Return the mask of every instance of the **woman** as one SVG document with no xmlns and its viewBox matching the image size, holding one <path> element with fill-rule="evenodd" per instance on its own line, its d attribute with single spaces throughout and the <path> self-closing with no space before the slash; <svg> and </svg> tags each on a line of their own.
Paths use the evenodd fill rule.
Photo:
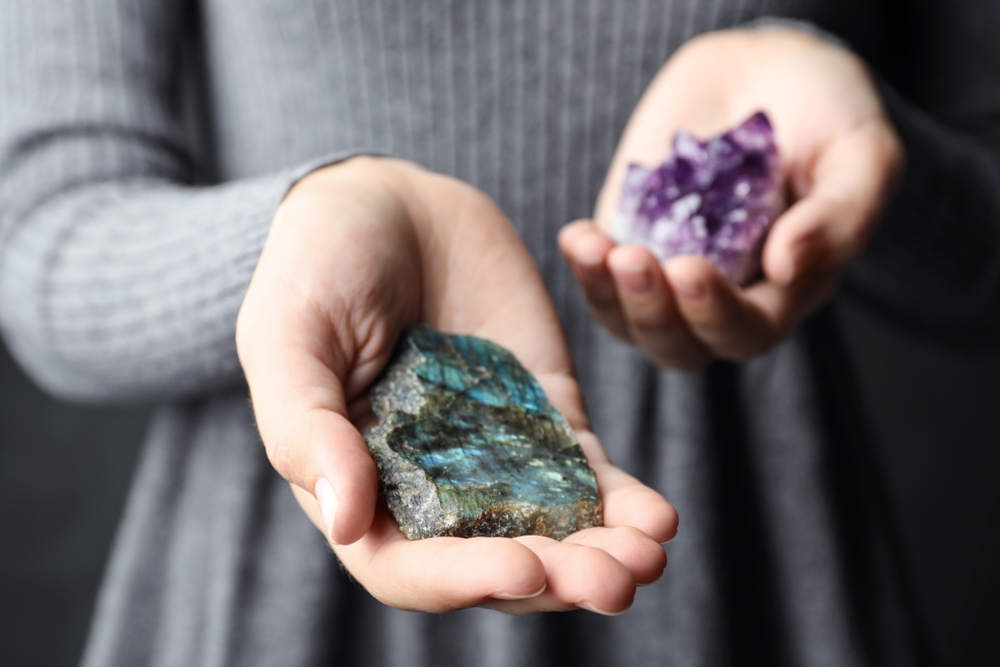
<svg viewBox="0 0 1000 667">
<path fill-rule="evenodd" d="M 844 36 L 886 63 L 889 48 L 867 3 L 791 2 L 778 9 L 765 2 L 409 3 L 54 0 L 14 3 L 3 17 L 1 314 L 9 346 L 42 385 L 63 396 L 89 401 L 153 400 L 165 403 L 151 429 L 100 597 L 84 664 L 614 664 L 912 664 L 922 660 L 834 324 L 822 307 L 848 262 L 862 252 L 900 175 L 903 151 L 875 85 L 859 58 L 807 24 L 781 24 L 691 37 L 774 13 L 824 24 L 836 13 Z M 364 412 L 364 389 L 384 363 L 400 330 L 417 320 L 494 339 L 517 353 L 572 422 L 599 476 L 608 525 L 557 543 L 543 539 L 406 542 L 376 501 L 374 469 L 351 419 Z M 738 291 L 693 257 L 658 266 L 644 250 L 614 246 L 603 233 L 627 162 L 661 160 L 673 131 L 717 132 L 765 109 L 777 128 L 792 206 L 776 224 L 764 250 L 762 281 Z M 960 194 L 944 191 L 929 209 L 921 200 L 946 164 L 962 164 L 969 195 L 997 210 L 988 153 L 881 87 L 910 159 L 909 179 L 868 253 L 851 267 L 853 287 L 928 331 L 960 322 L 992 326 L 983 306 L 996 300 L 996 242 L 989 215 L 971 214 L 963 231 L 977 240 L 975 297 L 968 297 L 962 252 L 944 253 L 938 265 L 914 267 Z M 993 109 L 973 67 L 953 98 L 958 111 Z M 580 607 L 594 612 L 521 618 L 475 609 L 442 616 L 406 613 L 392 607 L 439 612 L 479 606 L 520 614 Z M 685 518 L 665 577 L 660 543 L 673 537 L 677 518 L 662 492 Z M 597 319 L 631 344 L 617 342 L 592 320 L 574 273 Z M 324 537 L 345 567 L 367 593 L 341 573 Z"/>
</svg>

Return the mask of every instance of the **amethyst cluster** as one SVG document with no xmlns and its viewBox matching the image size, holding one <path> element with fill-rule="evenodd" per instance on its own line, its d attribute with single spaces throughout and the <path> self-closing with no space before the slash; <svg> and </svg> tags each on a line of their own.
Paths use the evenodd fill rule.
<svg viewBox="0 0 1000 667">
<path fill-rule="evenodd" d="M 738 284 L 746 284 L 759 273 L 761 249 L 768 227 L 783 207 L 779 158 L 771 125 L 764 113 L 757 113 L 735 129 L 705 142 L 679 131 L 673 141 L 674 154 L 655 170 L 632 164 L 624 180 L 619 210 L 613 223 L 612 236 L 620 243 L 637 243 L 647 246 L 661 262 L 680 254 L 693 254 L 707 258 L 728 278 Z"/>
</svg>

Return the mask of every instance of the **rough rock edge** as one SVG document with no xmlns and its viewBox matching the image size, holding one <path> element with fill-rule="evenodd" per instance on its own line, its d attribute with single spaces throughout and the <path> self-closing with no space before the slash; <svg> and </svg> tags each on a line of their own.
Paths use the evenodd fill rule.
<svg viewBox="0 0 1000 667">
<path fill-rule="evenodd" d="M 408 348 L 390 362 L 385 374 L 372 388 L 370 403 L 380 423 L 363 434 L 379 470 L 380 490 L 393 516 L 405 518 L 404 522 L 397 521 L 407 538 L 412 540 L 438 536 L 470 537 L 484 534 L 480 531 L 483 524 L 495 526 L 492 533 L 531 534 L 546 536 L 560 540 L 580 529 L 603 525 L 603 504 L 600 499 L 585 512 L 572 515 L 562 512 L 546 516 L 535 504 L 515 503 L 464 521 L 452 511 L 445 512 L 437 492 L 437 488 L 426 472 L 397 453 L 387 444 L 387 437 L 396 427 L 395 411 L 418 416 L 427 400 L 423 384 L 413 369 L 426 361 L 426 357 L 411 340 Z M 567 437 L 564 449 L 580 449 L 585 462 L 586 456 L 569 422 L 557 408 L 551 406 L 554 423 Z M 588 465 L 589 481 L 597 487 L 595 472 Z M 513 356 L 507 349 L 497 346 L 503 353 Z M 454 347 L 449 337 L 447 347 Z M 503 525 L 507 530 L 497 531 Z"/>
<path fill-rule="evenodd" d="M 415 465 L 394 451 L 386 442 L 386 436 L 396 428 L 396 418 L 391 414 L 386 420 L 366 433 L 366 439 L 379 472 L 380 490 L 392 514 L 398 517 L 406 517 L 407 521 L 399 522 L 401 530 L 411 540 L 439 535 L 447 521 L 435 486 L 424 470 Z M 455 516 L 450 523 L 455 524 Z"/>
</svg>

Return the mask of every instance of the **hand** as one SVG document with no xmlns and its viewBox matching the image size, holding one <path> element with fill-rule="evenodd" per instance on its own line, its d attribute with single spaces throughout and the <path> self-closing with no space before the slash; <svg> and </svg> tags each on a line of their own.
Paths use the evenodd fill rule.
<svg viewBox="0 0 1000 667">
<path fill-rule="evenodd" d="M 588 298 L 593 314 L 618 337 L 642 346 L 659 366 L 677 369 L 696 369 L 715 357 L 741 361 L 770 350 L 831 296 L 847 263 L 862 251 L 901 173 L 904 160 L 901 145 L 885 113 L 864 63 L 853 54 L 807 33 L 784 27 L 714 32 L 690 41 L 663 67 L 638 104 L 624 132 L 598 200 L 593 221 L 578 221 L 563 228 L 558 242 Z M 606 235 L 619 200 L 622 180 L 630 162 L 652 166 L 663 162 L 672 135 L 680 128 L 704 138 L 732 128 L 758 110 L 765 110 L 774 126 L 791 206 L 775 222 L 762 250 L 763 279 L 742 289 L 723 278 L 707 260 L 679 255 L 661 266 L 647 249 L 634 245 L 618 246 Z"/>
<path fill-rule="evenodd" d="M 636 586 L 656 580 L 666 564 L 661 543 L 674 536 L 676 513 L 660 495 L 611 465 L 589 427 L 560 325 L 542 282 L 519 238 L 497 207 L 475 188 L 394 159 L 357 158 L 315 172 L 294 187 L 278 210 L 237 322 L 237 347 L 250 389 L 257 422 L 271 463 L 291 483 L 297 499 L 354 577 L 376 598 L 394 607 L 439 612 L 480 605 L 515 613 L 569 609 L 577 606 L 618 614 L 630 605 Z M 377 496 L 376 470 L 358 428 L 371 418 L 365 391 L 386 364 L 401 331 L 420 321 L 448 331 L 485 337 L 506 347 L 537 377 L 553 404 L 565 413 L 596 472 L 607 526 L 582 531 L 561 542 L 541 537 L 407 540 Z"/>
</svg>

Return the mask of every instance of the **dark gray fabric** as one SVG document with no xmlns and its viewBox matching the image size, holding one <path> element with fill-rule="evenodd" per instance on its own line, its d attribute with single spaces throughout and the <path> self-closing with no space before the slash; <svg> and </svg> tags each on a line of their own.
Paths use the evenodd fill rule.
<svg viewBox="0 0 1000 667">
<path fill-rule="evenodd" d="M 559 225 L 590 212 L 620 131 L 643 88 L 670 53 L 694 34 L 771 14 L 814 21 L 838 33 L 891 76 L 900 32 L 933 29 L 925 3 L 915 3 L 912 22 L 884 21 L 891 8 L 857 0 L 630 0 L 482 2 L 451 0 L 9 0 L 0 17 L 0 325 L 21 363 L 51 392 L 87 401 L 167 400 L 151 431 L 102 589 L 84 665 L 104 665 L 637 665 L 919 665 L 920 630 L 911 613 L 849 371 L 829 312 L 821 314 L 776 351 L 743 366 L 716 364 L 700 374 L 660 372 L 595 326 L 554 246 Z M 639 593 L 633 610 L 617 619 L 579 613 L 515 619 L 476 609 L 442 617 L 387 610 L 350 583 L 266 460 L 255 432 L 233 345 L 234 319 L 276 206 L 292 182 L 317 165 L 360 150 L 396 155 L 469 181 L 493 196 L 510 216 L 541 268 L 565 324 L 598 434 L 617 463 L 667 495 L 683 518 L 664 579 Z M 946 58 L 922 81 L 897 77 L 891 103 L 911 155 L 911 177 L 871 251 L 854 269 L 852 288 L 931 334 L 971 324 L 984 336 L 997 328 L 997 156 L 972 137 L 996 117 L 995 82 L 959 58 Z M 922 94 L 947 80 L 951 104 L 935 109 Z M 940 244 L 940 235 L 953 228 L 977 241 L 974 247 Z M 959 188 L 931 190 L 930 178 L 965 173 Z M 183 127 L 193 119 L 201 144 L 189 146 Z M 939 68 L 972 74 L 956 83 Z M 941 1 L 938 12 L 971 12 Z M 926 103 L 919 112 L 902 95 Z"/>
</svg>

